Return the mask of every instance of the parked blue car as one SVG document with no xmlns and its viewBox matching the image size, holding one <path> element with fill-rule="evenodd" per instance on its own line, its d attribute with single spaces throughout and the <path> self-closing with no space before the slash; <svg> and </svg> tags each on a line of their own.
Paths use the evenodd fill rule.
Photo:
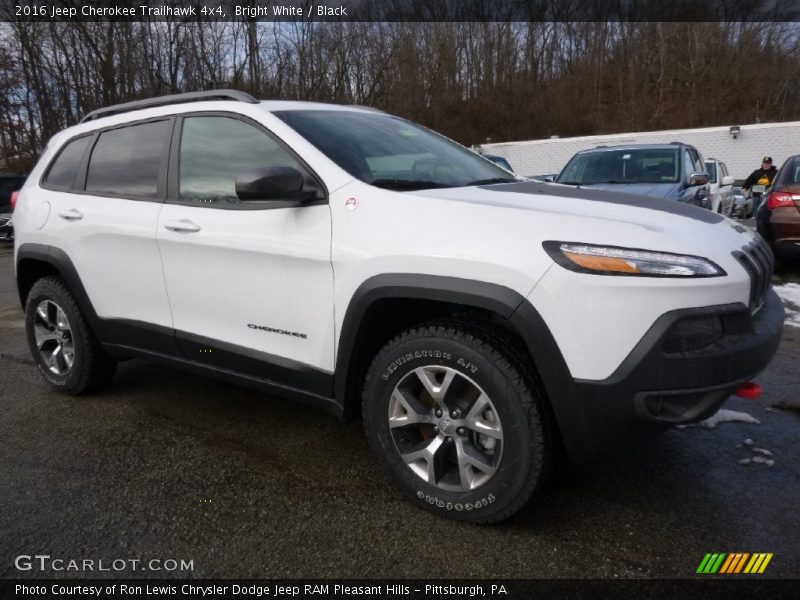
<svg viewBox="0 0 800 600">
<path fill-rule="evenodd" d="M 642 144 L 623 146 L 598 147 L 576 153 L 556 178 L 556 183 L 617 191 L 679 201 L 705 208 L 710 208 L 709 176 L 703 159 L 699 152 L 691 145 L 676 142 L 668 144 Z"/>
</svg>

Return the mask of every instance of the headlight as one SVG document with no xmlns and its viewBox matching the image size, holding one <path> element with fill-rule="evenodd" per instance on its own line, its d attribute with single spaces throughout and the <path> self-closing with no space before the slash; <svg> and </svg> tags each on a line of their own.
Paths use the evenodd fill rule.
<svg viewBox="0 0 800 600">
<path fill-rule="evenodd" d="M 711 277 L 727 275 L 723 269 L 708 259 L 695 256 L 636 249 L 568 242 L 547 241 L 542 244 L 550 256 L 563 267 L 578 272 L 602 275 L 664 277 Z"/>
</svg>

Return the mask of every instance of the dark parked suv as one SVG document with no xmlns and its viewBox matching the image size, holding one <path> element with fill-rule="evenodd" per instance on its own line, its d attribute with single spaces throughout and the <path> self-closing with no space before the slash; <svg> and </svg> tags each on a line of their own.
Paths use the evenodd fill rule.
<svg viewBox="0 0 800 600">
<path fill-rule="evenodd" d="M 26 177 L 23 175 L 8 173 L 0 173 L 0 241 L 7 240 L 13 240 L 13 227 L 11 223 L 11 219 L 13 210 L 11 206 L 11 196 L 13 192 L 19 190 L 25 182 Z"/>
<path fill-rule="evenodd" d="M 602 146 L 576 153 L 557 177 L 557 183 L 617 191 L 678 201 L 710 209 L 709 177 L 702 156 L 693 146 L 677 142 L 668 144 L 642 144 L 622 146 Z"/>
</svg>

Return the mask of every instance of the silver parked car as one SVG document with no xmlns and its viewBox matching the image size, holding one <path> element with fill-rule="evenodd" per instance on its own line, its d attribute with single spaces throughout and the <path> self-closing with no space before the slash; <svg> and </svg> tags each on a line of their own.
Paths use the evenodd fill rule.
<svg viewBox="0 0 800 600">
<path fill-rule="evenodd" d="M 733 188 L 734 178 L 730 176 L 726 164 L 722 161 L 718 160 L 714 158 L 710 158 L 705 161 L 706 170 L 709 175 L 709 180 L 711 203 L 711 210 L 727 216 L 731 216 L 733 207 Z"/>
<path fill-rule="evenodd" d="M 750 219 L 753 215 L 753 199 L 751 195 L 745 194 L 742 189 L 737 187 L 733 189 L 733 198 L 730 217 L 744 219 Z"/>
<path fill-rule="evenodd" d="M 700 154 L 693 146 L 678 142 L 667 144 L 643 144 L 620 146 L 602 146 L 576 153 L 557 177 L 556 183 L 595 188 L 672 200 L 705 208 L 711 208 L 709 190 L 709 176 L 705 169 L 705 164 Z"/>
</svg>

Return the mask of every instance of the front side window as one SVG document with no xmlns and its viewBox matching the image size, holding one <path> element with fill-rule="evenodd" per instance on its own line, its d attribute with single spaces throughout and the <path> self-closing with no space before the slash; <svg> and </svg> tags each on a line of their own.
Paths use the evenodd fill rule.
<svg viewBox="0 0 800 600">
<path fill-rule="evenodd" d="M 717 183 L 717 174 L 716 163 L 710 161 L 705 163 L 706 172 L 710 175 L 709 181 L 712 183 Z"/>
<path fill-rule="evenodd" d="M 637 149 L 601 150 L 579 154 L 573 157 L 557 179 L 558 183 L 577 185 L 587 185 L 613 183 L 676 183 L 679 177 L 677 149 L 667 148 L 657 148 L 653 149 Z"/>
<path fill-rule="evenodd" d="M 696 150 L 690 148 L 690 155 L 693 163 L 694 173 L 703 173 L 705 168 L 704 164 Z"/>
<path fill-rule="evenodd" d="M 334 110 L 289 110 L 274 113 L 339 166 L 355 178 L 375 186 L 400 190 L 453 187 L 516 181 L 513 175 L 469 150 L 435 133 L 408 121 L 385 114 Z"/>
<path fill-rule="evenodd" d="M 44 184 L 50 187 L 67 190 L 71 188 L 74 180 L 79 168 L 85 152 L 93 138 L 89 135 L 70 141 L 61 151 L 50 167 L 44 180 Z"/>
<path fill-rule="evenodd" d="M 236 193 L 235 184 L 238 175 L 261 167 L 282 166 L 292 167 L 305 174 L 305 169 L 275 140 L 259 129 L 238 119 L 219 116 L 199 116 L 185 118 L 182 127 L 179 168 L 180 176 L 179 191 L 181 201 L 201 203 L 205 205 L 235 205 L 241 202 Z"/>
<path fill-rule="evenodd" d="M 125 197 L 137 197 L 152 198 L 156 196 L 161 165 L 166 155 L 171 127 L 171 121 L 165 120 L 133 125 L 102 132 L 92 152 L 87 173 L 86 191 L 103 194 L 110 194 Z"/>
</svg>

